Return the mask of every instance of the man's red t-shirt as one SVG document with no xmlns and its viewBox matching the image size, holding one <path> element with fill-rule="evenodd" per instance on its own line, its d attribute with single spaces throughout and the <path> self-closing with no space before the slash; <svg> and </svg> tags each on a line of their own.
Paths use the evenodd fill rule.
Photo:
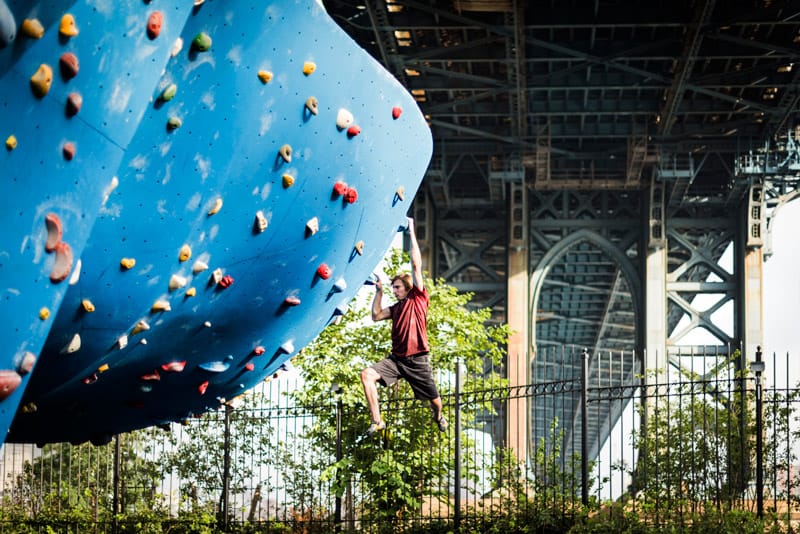
<svg viewBox="0 0 800 534">
<path fill-rule="evenodd" d="M 426 289 L 420 290 L 414 285 L 405 299 L 396 303 L 389 307 L 392 320 L 392 354 L 398 357 L 408 357 L 429 352 L 429 346 L 427 336 L 427 312 L 430 300 Z"/>
</svg>

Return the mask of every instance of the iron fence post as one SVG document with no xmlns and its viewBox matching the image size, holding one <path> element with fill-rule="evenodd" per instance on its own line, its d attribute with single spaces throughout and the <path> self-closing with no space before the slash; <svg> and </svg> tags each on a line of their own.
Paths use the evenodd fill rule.
<svg viewBox="0 0 800 534">
<path fill-rule="evenodd" d="M 455 451 L 454 478 L 454 503 L 455 507 L 454 526 L 455 534 L 460 534 L 461 508 L 461 497 L 460 493 L 461 481 L 461 421 L 460 400 L 461 378 L 461 358 L 456 358 L 455 388 L 454 407 L 454 415 L 455 439 L 454 443 Z"/>
<path fill-rule="evenodd" d="M 120 497 L 119 493 L 120 479 L 121 451 L 119 434 L 116 434 L 114 438 L 115 442 L 113 464 L 113 509 L 112 530 L 113 534 L 117 534 L 118 530 L 118 517 L 120 510 Z"/>
<path fill-rule="evenodd" d="M 584 348 L 582 352 L 581 383 L 581 486 L 581 498 L 583 505 L 588 505 L 589 501 L 588 472 L 588 414 L 587 410 L 588 388 L 588 371 L 589 353 L 587 348 Z"/>
<path fill-rule="evenodd" d="M 339 464 L 343 458 L 342 445 L 342 419 L 343 403 L 341 395 L 341 388 L 335 383 L 332 388 L 337 398 L 336 409 L 336 448 L 335 452 L 337 465 L 336 477 L 337 487 L 336 493 L 334 519 L 335 523 L 334 528 L 336 533 L 341 532 L 342 514 L 342 499 L 340 493 L 341 474 L 340 472 L 341 468 Z"/>
<path fill-rule="evenodd" d="M 764 364 L 762 358 L 761 346 L 757 346 L 755 365 L 752 366 L 755 372 L 756 382 L 755 386 L 756 408 L 756 485 L 757 507 L 757 518 L 763 518 L 764 506 L 763 456 L 763 410 L 762 387 L 762 373 L 764 369 Z"/>
<path fill-rule="evenodd" d="M 222 489 L 221 504 L 223 531 L 227 533 L 229 524 L 228 511 L 229 502 L 228 501 L 229 494 L 231 445 L 231 413 L 233 409 L 230 405 L 226 403 L 224 411 L 224 420 L 223 473 L 223 484 Z"/>
</svg>

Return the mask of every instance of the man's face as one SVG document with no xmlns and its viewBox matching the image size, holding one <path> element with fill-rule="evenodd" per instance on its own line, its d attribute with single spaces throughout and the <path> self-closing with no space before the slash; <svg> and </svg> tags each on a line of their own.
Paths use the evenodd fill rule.
<svg viewBox="0 0 800 534">
<path fill-rule="evenodd" d="M 396 299 L 401 300 L 405 299 L 408 293 L 402 281 L 398 279 L 393 282 L 391 288 L 394 295 Z"/>
</svg>

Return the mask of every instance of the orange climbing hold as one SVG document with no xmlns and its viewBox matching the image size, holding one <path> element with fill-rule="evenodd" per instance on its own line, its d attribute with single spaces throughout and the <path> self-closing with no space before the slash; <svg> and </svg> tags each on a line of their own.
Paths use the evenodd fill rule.
<svg viewBox="0 0 800 534">
<path fill-rule="evenodd" d="M 43 98 L 49 91 L 53 80 L 53 75 L 52 68 L 46 64 L 41 64 L 30 80 L 31 89 L 34 95 L 39 98 Z"/>
<path fill-rule="evenodd" d="M 65 142 L 62 149 L 63 156 L 65 160 L 70 161 L 74 158 L 76 149 L 74 143 L 70 142 Z"/>
<path fill-rule="evenodd" d="M 151 40 L 157 38 L 160 34 L 162 28 L 163 22 L 163 14 L 159 11 L 155 11 L 149 15 L 147 26 L 147 35 Z"/>
<path fill-rule="evenodd" d="M 294 184 L 295 180 L 294 176 L 291 176 L 293 175 L 287 173 L 282 176 L 282 184 L 285 189 L 290 187 Z"/>
<path fill-rule="evenodd" d="M 392 115 L 393 119 L 397 119 L 401 116 L 402 112 L 402 108 L 398 106 L 396 106 L 392 108 Z"/>
<path fill-rule="evenodd" d="M 73 37 L 78 35 L 79 31 L 77 27 L 75 19 L 73 15 L 68 13 L 63 15 L 60 22 L 59 31 L 60 34 L 66 37 Z"/>
<path fill-rule="evenodd" d="M 35 39 L 39 39 L 43 37 L 45 31 L 43 25 L 39 20 L 34 18 L 35 19 L 24 19 L 21 25 L 21 33 L 27 37 Z"/>
<path fill-rule="evenodd" d="M 93 303 L 88 299 L 83 299 L 81 303 L 82 308 L 85 312 L 90 313 L 91 313 L 95 311 L 95 307 Z"/>
<path fill-rule="evenodd" d="M 73 256 L 71 248 L 67 243 L 60 242 L 56 244 L 54 249 L 55 255 L 55 260 L 50 275 L 51 282 L 58 283 L 64 280 L 69 276 L 72 266 Z"/>
<path fill-rule="evenodd" d="M 314 72 L 315 72 L 316 68 L 316 64 L 315 63 L 310 61 L 306 61 L 303 65 L 303 73 L 307 76 L 308 76 Z"/>
<path fill-rule="evenodd" d="M 179 261 L 182 262 L 186 261 L 191 258 L 192 252 L 191 248 L 188 244 L 184 244 L 179 251 Z"/>
<path fill-rule="evenodd" d="M 128 270 L 134 267 L 136 262 L 137 261 L 133 258 L 122 258 L 120 261 L 120 265 L 123 270 Z"/>
<path fill-rule="evenodd" d="M 175 361 L 164 364 L 161 365 L 161 369 L 166 372 L 182 372 L 184 369 L 186 364 L 186 360 L 181 361 Z"/>
</svg>

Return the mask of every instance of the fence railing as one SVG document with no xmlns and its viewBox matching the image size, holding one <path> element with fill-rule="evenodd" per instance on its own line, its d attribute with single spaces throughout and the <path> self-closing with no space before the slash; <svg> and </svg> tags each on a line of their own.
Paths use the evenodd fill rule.
<svg viewBox="0 0 800 534">
<path fill-rule="evenodd" d="M 125 532 L 162 531 L 166 525 L 214 524 L 219 531 L 250 525 L 254 532 L 386 531 L 388 517 L 395 532 L 443 522 L 470 532 L 512 507 L 519 516 L 556 518 L 567 524 L 583 511 L 617 502 L 654 524 L 687 520 L 707 510 L 747 510 L 788 523 L 796 518 L 800 498 L 798 401 L 800 396 L 788 355 L 763 357 L 758 365 L 737 354 L 677 356 L 668 370 L 652 377 L 636 372 L 636 354 L 570 354 L 574 371 L 519 387 L 461 391 L 459 387 L 444 399 L 452 424 L 445 435 L 432 430 L 414 438 L 423 441 L 423 452 L 403 450 L 392 433 L 404 431 L 392 422 L 429 417 L 427 405 L 406 397 L 385 395 L 382 407 L 389 427 L 385 435 L 366 441 L 348 422 L 363 416 L 364 407 L 346 405 L 335 393 L 325 406 L 297 407 L 286 393 L 303 386 L 296 375 L 285 375 L 246 395 L 243 406 L 224 408 L 184 423 L 123 434 L 105 446 L 57 444 L 44 445 L 6 444 L 2 449 L 0 532 L 13 532 L 22 523 L 33 533 L 58 523 L 60 532 Z M 528 412 L 526 460 L 506 446 L 509 433 L 523 430 L 506 427 L 505 408 L 510 400 L 525 402 Z M 307 438 L 323 411 L 337 427 L 330 430 L 332 447 L 321 450 Z M 387 482 L 384 489 L 355 464 L 387 469 L 378 480 Z M 381 494 L 399 488 L 387 483 L 401 476 L 411 492 L 400 496 Z M 478 415 L 462 422 L 460 415 L 465 409 Z M 426 480 L 424 487 L 414 487 L 414 480 Z"/>
</svg>

